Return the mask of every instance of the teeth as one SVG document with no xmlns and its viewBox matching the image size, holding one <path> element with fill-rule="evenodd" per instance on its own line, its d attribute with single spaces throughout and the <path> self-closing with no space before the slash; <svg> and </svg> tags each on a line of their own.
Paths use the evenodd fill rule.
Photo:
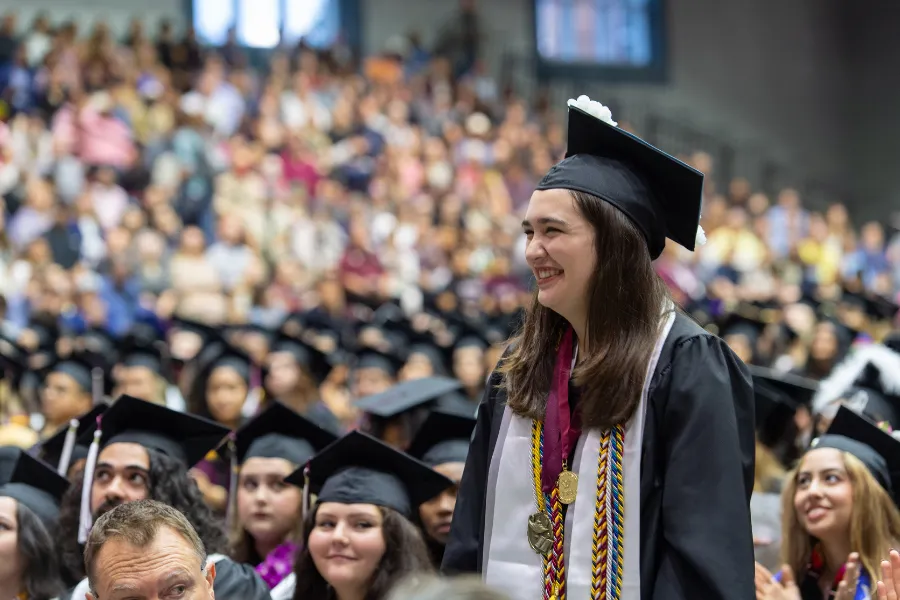
<svg viewBox="0 0 900 600">
<path fill-rule="evenodd" d="M 562 271 L 557 269 L 537 269 L 537 275 L 539 279 L 545 279 L 562 273 Z"/>
</svg>

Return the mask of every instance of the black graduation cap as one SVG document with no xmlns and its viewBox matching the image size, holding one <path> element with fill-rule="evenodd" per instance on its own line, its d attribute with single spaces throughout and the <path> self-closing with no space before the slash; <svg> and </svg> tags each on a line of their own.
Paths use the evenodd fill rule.
<svg viewBox="0 0 900 600">
<path fill-rule="evenodd" d="M 86 353 L 74 353 L 65 358 L 58 359 L 49 366 L 46 373 L 61 373 L 70 376 L 84 393 L 91 393 L 93 388 L 93 372 L 95 368 L 104 369 L 98 362 L 97 357 Z"/>
<path fill-rule="evenodd" d="M 408 518 L 412 517 L 415 508 L 452 486 L 453 482 L 407 454 L 400 452 L 364 433 L 353 431 L 330 445 L 314 457 L 306 467 L 301 467 L 285 479 L 288 483 L 300 486 L 304 484 L 306 473 L 309 478 L 310 490 L 318 495 L 317 503 L 371 504 L 395 510 Z"/>
<path fill-rule="evenodd" d="M 221 367 L 229 367 L 236 371 L 249 384 L 252 360 L 242 349 L 224 342 L 216 342 L 206 348 L 198 360 L 199 372 L 195 380 L 195 384 L 202 384 L 204 391 L 207 380 L 215 369 Z"/>
<path fill-rule="evenodd" d="M 753 345 L 757 341 L 767 324 L 760 320 L 737 313 L 729 313 L 724 319 L 720 326 L 718 335 L 722 338 L 733 335 L 740 335 L 745 336 Z"/>
<path fill-rule="evenodd" d="M 18 446 L 0 446 L 0 487 L 9 481 L 18 461 L 19 455 L 22 451 Z"/>
<path fill-rule="evenodd" d="M 194 320 L 175 316 L 171 322 L 169 328 L 169 333 L 182 332 L 187 332 L 196 334 L 206 341 L 219 337 L 218 331 L 213 327 L 207 324 Z"/>
<path fill-rule="evenodd" d="M 46 350 L 53 351 L 56 346 L 56 342 L 60 334 L 58 325 L 50 322 L 33 321 L 25 328 L 31 331 L 36 335 L 38 342 L 38 346 L 35 350 Z"/>
<path fill-rule="evenodd" d="M 817 381 L 791 373 L 784 373 L 767 367 L 749 366 L 750 371 L 755 385 L 759 383 L 777 391 L 788 397 L 792 401 L 799 405 L 809 406 L 819 386 Z"/>
<path fill-rule="evenodd" d="M 463 318 L 452 319 L 459 324 L 456 330 L 456 340 L 454 343 L 454 350 L 470 347 L 478 348 L 483 350 L 490 346 L 490 342 L 486 336 L 487 323 L 474 323 L 470 320 Z"/>
<path fill-rule="evenodd" d="M 787 433 L 791 429 L 790 425 L 799 404 L 779 390 L 768 384 L 767 380 L 753 376 L 755 407 L 755 427 L 759 441 L 769 447 L 773 447 L 783 440 Z"/>
<path fill-rule="evenodd" d="M 465 462 L 468 452 L 470 440 L 476 423 L 474 416 L 464 416 L 438 410 L 431 412 L 419 430 L 410 446 L 408 453 L 412 456 L 433 467 L 442 464 L 452 462 Z"/>
<path fill-rule="evenodd" d="M 270 353 L 290 353 L 298 364 L 305 368 L 312 376 L 319 385 L 328 377 L 332 367 L 328 358 L 325 354 L 304 341 L 281 333 L 270 349 Z"/>
<path fill-rule="evenodd" d="M 136 443 L 169 456 L 191 467 L 204 458 L 209 451 L 217 447 L 224 437 L 229 434 L 229 429 L 210 420 L 172 410 L 166 407 L 129 396 L 121 396 L 102 416 L 101 424 L 102 436 L 100 442 L 103 447 L 113 443 L 122 442 Z M 82 443 L 90 444 L 94 431 L 89 431 L 78 440 Z"/>
<path fill-rule="evenodd" d="M 900 306 L 891 300 L 882 296 L 873 294 L 867 297 L 866 313 L 873 319 L 881 321 L 893 321 L 900 310 Z"/>
<path fill-rule="evenodd" d="M 242 463 L 249 458 L 283 458 L 296 465 L 303 465 L 319 451 L 337 440 L 337 436 L 323 429 L 279 402 L 275 401 L 261 413 L 236 431 L 235 446 L 238 462 Z"/>
<path fill-rule="evenodd" d="M 366 348 L 357 352 L 354 368 L 359 369 L 377 369 L 383 371 L 394 378 L 406 362 L 401 357 L 393 353 L 385 352 L 370 348 Z"/>
<path fill-rule="evenodd" d="M 170 377 L 167 353 L 163 342 L 156 340 L 150 340 L 140 336 L 127 336 L 122 343 L 122 350 L 119 364 L 124 367 L 144 367 L 168 380 Z"/>
<path fill-rule="evenodd" d="M 866 294 L 855 291 L 844 287 L 840 298 L 839 304 L 848 307 L 865 312 L 868 306 L 868 300 Z"/>
<path fill-rule="evenodd" d="M 26 452 L 20 450 L 16 464 L 9 479 L 0 486 L 0 496 L 10 497 L 27 507 L 37 516 L 50 534 L 54 533 L 58 517 L 61 500 L 63 495 L 69 487 L 69 483 L 66 478 L 59 475 L 50 467 L 41 461 L 31 456 Z"/>
<path fill-rule="evenodd" d="M 456 391 L 462 387 L 458 380 L 446 377 L 431 377 L 407 381 L 398 384 L 381 393 L 365 397 L 356 402 L 356 407 L 366 413 L 382 419 L 390 419 L 406 412 L 411 411 L 437 400 L 441 397 Z"/>
<path fill-rule="evenodd" d="M 813 442 L 812 449 L 825 448 L 833 448 L 850 453 L 862 462 L 869 470 L 880 484 L 893 496 L 900 490 L 900 441 L 865 418 L 845 407 L 841 406 L 826 433 Z"/>
<path fill-rule="evenodd" d="M 243 323 L 241 324 L 231 325 L 226 327 L 225 332 L 225 336 L 235 336 L 240 337 L 248 335 L 255 335 L 263 337 L 270 346 L 275 340 L 277 335 L 277 331 L 256 323 Z"/>
<path fill-rule="evenodd" d="M 4 336 L 0 335 L 0 379 L 4 378 L 9 374 L 16 382 L 28 368 L 27 364 L 28 354 L 20 345 Z"/>
<path fill-rule="evenodd" d="M 79 337 L 81 349 L 85 352 L 95 356 L 104 357 L 107 362 L 115 363 L 118 350 L 118 345 L 116 340 L 107 330 L 96 328 L 92 328 L 83 332 Z"/>
<path fill-rule="evenodd" d="M 569 101 L 567 157 L 551 169 L 538 185 L 537 189 L 561 188 L 589 193 L 610 203 L 629 217 L 645 236 L 651 257 L 655 259 L 661 254 L 667 237 L 690 250 L 694 250 L 698 232 L 704 177 L 702 173 L 632 134 L 595 118 Z"/>
<path fill-rule="evenodd" d="M 74 421 L 77 423 L 75 430 L 75 443 L 68 463 L 87 458 L 88 450 L 88 443 L 77 443 L 77 439 L 84 439 L 88 432 L 93 432 L 96 426 L 96 419 L 107 410 L 108 404 L 101 403 Z M 55 433 L 40 444 L 39 457 L 49 464 L 58 466 L 63 453 L 67 435 L 70 429 L 70 424 L 62 427 Z M 69 465 L 65 465 L 67 471 Z"/>
</svg>

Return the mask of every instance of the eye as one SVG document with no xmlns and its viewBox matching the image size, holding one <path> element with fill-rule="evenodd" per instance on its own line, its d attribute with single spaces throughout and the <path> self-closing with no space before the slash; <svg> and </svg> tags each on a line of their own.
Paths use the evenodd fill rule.
<svg viewBox="0 0 900 600">
<path fill-rule="evenodd" d="M 360 521 L 355 524 L 355 527 L 358 529 L 365 530 L 373 527 L 374 526 L 371 522 L 367 521 Z"/>
<path fill-rule="evenodd" d="M 323 529 L 330 529 L 334 527 L 334 521 L 324 520 L 316 523 L 316 528 Z"/>
<path fill-rule="evenodd" d="M 94 477 L 95 481 L 99 482 L 104 483 L 109 481 L 111 477 L 110 471 L 103 469 L 104 470 L 99 470 L 95 472 L 95 476 Z"/>
<path fill-rule="evenodd" d="M 128 480 L 130 484 L 142 486 L 146 484 L 146 479 L 144 475 L 140 473 L 134 473 L 129 476 Z"/>
<path fill-rule="evenodd" d="M 805 474 L 802 474 L 797 477 L 797 483 L 798 487 L 804 487 L 808 485 L 810 480 L 809 476 Z"/>
<path fill-rule="evenodd" d="M 559 233 L 562 231 L 561 230 L 555 227 L 549 227 L 546 229 L 546 233 Z"/>
<path fill-rule="evenodd" d="M 280 492 L 284 490 L 287 486 L 286 482 L 280 481 L 275 481 L 277 482 L 273 482 L 270 486 L 273 491 Z"/>
<path fill-rule="evenodd" d="M 248 491 L 254 491 L 258 486 L 255 480 L 249 479 L 245 479 L 243 482 L 243 488 Z"/>
<path fill-rule="evenodd" d="M 841 481 L 841 477 L 837 474 L 828 474 L 825 478 L 826 482 L 831 483 L 838 483 Z"/>
<path fill-rule="evenodd" d="M 177 585 L 170 589 L 168 596 L 172 598 L 179 598 L 183 597 L 187 590 L 187 586 L 183 585 Z"/>
<path fill-rule="evenodd" d="M 524 233 L 527 239 L 531 239 L 533 237 L 534 233 L 532 230 L 525 230 Z"/>
</svg>

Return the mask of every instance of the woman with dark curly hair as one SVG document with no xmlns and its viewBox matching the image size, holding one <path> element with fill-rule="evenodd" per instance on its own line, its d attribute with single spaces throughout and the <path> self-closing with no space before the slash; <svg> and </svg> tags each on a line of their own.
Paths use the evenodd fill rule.
<svg viewBox="0 0 900 600">
<path fill-rule="evenodd" d="M 273 600 L 384 600 L 398 581 L 433 571 L 429 554 L 418 528 L 411 521 L 418 506 L 452 485 L 451 481 L 420 462 L 363 433 L 352 432 L 322 451 L 304 467 L 294 472 L 287 480 L 318 494 L 316 507 L 305 518 L 303 543 L 296 559 L 293 578 L 285 580 L 271 592 Z"/>
<path fill-rule="evenodd" d="M 80 549 L 94 520 L 120 504 L 143 499 L 151 499 L 168 504 L 184 513 L 204 543 L 209 559 L 216 569 L 215 592 L 219 600 L 268 599 L 268 587 L 251 567 L 233 562 L 225 556 L 227 541 L 222 527 L 203 500 L 199 489 L 188 473 L 188 466 L 194 464 L 218 444 L 227 433 L 226 429 L 207 420 L 176 412 L 165 407 L 126 396 L 118 400 L 102 417 L 101 428 L 90 434 L 93 439 L 81 485 L 76 484 L 64 497 L 60 520 L 60 548 L 67 578 L 80 580 L 70 598 L 83 598 L 87 587 Z M 82 505 L 82 497 L 89 498 L 89 506 Z"/>
<path fill-rule="evenodd" d="M 49 600 L 57 597 L 63 588 L 51 532 L 55 532 L 59 509 L 60 498 L 69 485 L 66 479 L 56 474 L 52 469 L 24 452 L 19 451 L 10 477 L 0 488 L 0 597 L 13 598 L 24 600 Z"/>
</svg>

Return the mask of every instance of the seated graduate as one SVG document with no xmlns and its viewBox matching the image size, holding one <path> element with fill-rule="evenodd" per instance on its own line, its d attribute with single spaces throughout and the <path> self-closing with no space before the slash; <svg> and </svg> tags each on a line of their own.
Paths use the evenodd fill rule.
<svg viewBox="0 0 900 600">
<path fill-rule="evenodd" d="M 59 474 L 72 481 L 76 473 L 80 473 L 84 466 L 89 449 L 88 444 L 81 444 L 76 441 L 88 432 L 93 432 L 96 426 L 96 420 L 109 406 L 102 402 L 83 415 L 71 421 L 68 426 L 63 427 L 57 432 L 37 446 L 37 456 L 46 463 L 55 466 Z"/>
<path fill-rule="evenodd" d="M 452 481 L 454 483 L 437 496 L 421 504 L 419 508 L 419 517 L 426 542 L 429 547 L 435 567 L 439 568 L 442 560 L 445 546 L 449 536 L 459 483 L 462 478 L 469 447 L 470 440 L 476 421 L 474 417 L 455 414 L 439 410 L 431 412 L 410 446 L 409 454 L 418 459 Z"/>
<path fill-rule="evenodd" d="M 74 354 L 64 359 L 57 358 L 48 369 L 44 377 L 40 395 L 42 413 L 45 418 L 45 424 L 41 432 L 41 438 L 45 439 L 56 433 L 60 429 L 69 425 L 70 420 L 89 411 L 93 405 L 92 392 L 93 385 L 92 371 L 96 364 L 85 354 Z"/>
<path fill-rule="evenodd" d="M 336 437 L 278 402 L 274 402 L 260 414 L 237 431 L 231 452 L 236 463 L 236 484 L 232 489 L 229 507 L 230 556 L 234 561 L 252 565 L 270 588 L 274 587 L 293 571 L 293 563 L 302 535 L 302 495 L 300 489 L 283 481 L 286 477 L 309 461 L 316 453 L 335 441 Z"/>
<path fill-rule="evenodd" d="M 0 597 L 22 600 L 49 600 L 58 596 L 64 590 L 54 542 L 61 498 L 69 485 L 68 481 L 54 472 L 52 468 L 18 449 L 11 475 L 0 482 L 0 564 L 5 565 L 0 571 Z"/>
<path fill-rule="evenodd" d="M 856 600 L 872 598 L 881 562 L 900 541 L 900 515 L 893 496 L 900 485 L 900 442 L 871 422 L 846 407 L 840 407 L 827 433 L 816 440 L 802 458 L 797 468 L 789 474 L 783 494 L 783 518 L 782 561 L 785 565 L 775 579 L 763 566 L 757 565 L 757 599 L 762 600 L 823 600 L 833 597 L 840 587 L 849 587 L 842 596 Z"/>
<path fill-rule="evenodd" d="M 264 380 L 265 391 L 269 397 L 281 402 L 296 412 L 309 419 L 321 427 L 337 435 L 344 429 L 334 413 L 322 401 L 319 388 L 328 376 L 332 368 L 327 356 L 315 347 L 301 340 L 282 334 L 273 344 L 265 365 Z"/>
<path fill-rule="evenodd" d="M 360 429 L 393 447 L 403 451 L 407 449 L 427 417 L 431 409 L 437 407 L 442 401 L 455 402 L 455 398 L 450 395 L 461 388 L 461 383 L 457 380 L 445 377 L 431 377 L 406 381 L 395 385 L 380 393 L 365 397 L 356 402 L 356 406 L 362 413 Z"/>
<path fill-rule="evenodd" d="M 206 347 L 198 358 L 197 372 L 190 390 L 188 405 L 191 413 L 214 421 L 230 430 L 235 430 L 241 426 L 243 409 L 249 393 L 252 366 L 250 357 L 240 349 L 221 341 Z M 212 453 L 196 465 L 191 471 L 208 505 L 219 515 L 224 515 L 229 491 L 229 462 Z"/>
<path fill-rule="evenodd" d="M 361 432 L 351 432 L 321 452 L 305 467 L 294 472 L 287 480 L 291 483 L 304 486 L 306 492 L 317 493 L 317 503 L 304 519 L 304 540 L 296 560 L 294 574 L 271 592 L 273 600 L 349 600 L 357 598 L 384 600 L 392 587 L 409 576 L 433 571 L 420 531 L 412 522 L 418 507 L 450 486 L 452 482 L 424 464 Z"/>
<path fill-rule="evenodd" d="M 87 434 L 81 441 L 92 440 L 82 481 L 77 480 L 63 498 L 57 538 L 64 566 L 79 577 L 84 577 L 82 548 L 95 518 L 123 503 L 147 498 L 162 502 L 184 513 L 203 541 L 211 562 L 216 564 L 216 598 L 228 600 L 261 599 L 268 598 L 268 587 L 250 566 L 235 563 L 225 555 L 227 544 L 224 529 L 204 501 L 196 483 L 188 473 L 188 469 L 221 443 L 229 431 L 220 425 L 202 418 L 177 412 L 160 405 L 126 396 L 116 401 L 103 415 L 97 429 Z M 73 590 L 70 598 L 84 598 L 88 580 L 82 579 Z"/>
</svg>

